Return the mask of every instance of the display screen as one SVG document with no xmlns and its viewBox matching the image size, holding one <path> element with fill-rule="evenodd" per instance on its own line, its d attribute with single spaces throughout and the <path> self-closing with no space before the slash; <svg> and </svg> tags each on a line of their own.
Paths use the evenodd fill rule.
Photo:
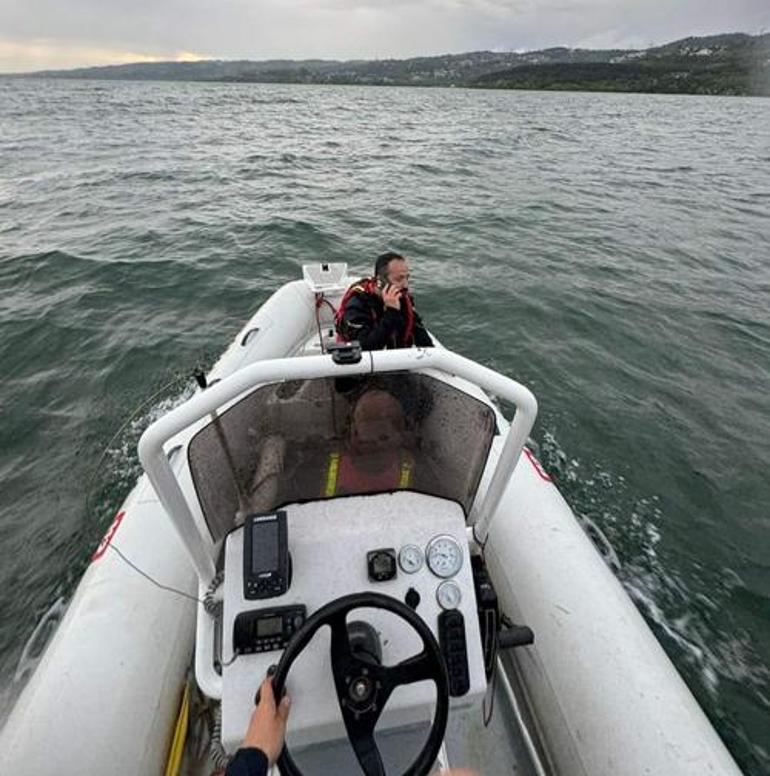
<svg viewBox="0 0 770 776">
<path fill-rule="evenodd" d="M 392 561 L 390 557 L 384 554 L 378 554 L 373 561 L 373 573 L 379 576 L 389 574 L 392 570 Z"/>
<path fill-rule="evenodd" d="M 258 638 L 274 636 L 282 633 L 283 625 L 283 619 L 280 615 L 273 617 L 265 618 L 257 620 L 257 636 Z"/>
<path fill-rule="evenodd" d="M 266 521 L 252 523 L 252 547 L 251 570 L 253 574 L 257 574 L 268 571 L 276 571 L 278 564 L 278 526 L 277 521 Z"/>
</svg>

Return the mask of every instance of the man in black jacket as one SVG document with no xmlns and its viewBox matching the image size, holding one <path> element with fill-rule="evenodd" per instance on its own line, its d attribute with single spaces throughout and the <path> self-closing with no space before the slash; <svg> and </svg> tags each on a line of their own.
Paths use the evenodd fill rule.
<svg viewBox="0 0 770 776">
<path fill-rule="evenodd" d="M 337 332 L 344 341 L 358 340 L 363 350 L 373 350 L 408 347 L 432 347 L 433 342 L 415 309 L 408 288 L 410 274 L 408 264 L 404 257 L 394 252 L 387 252 L 377 258 L 375 266 L 375 277 L 359 281 L 348 289 L 341 302 L 336 317 Z"/>
</svg>

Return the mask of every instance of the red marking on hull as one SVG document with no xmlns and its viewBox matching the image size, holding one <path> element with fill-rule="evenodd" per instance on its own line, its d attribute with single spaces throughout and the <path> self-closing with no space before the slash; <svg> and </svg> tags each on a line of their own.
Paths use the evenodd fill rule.
<svg viewBox="0 0 770 776">
<path fill-rule="evenodd" d="M 112 523 L 98 546 L 91 559 L 92 562 L 96 561 L 103 556 L 113 539 L 125 515 L 125 511 L 121 510 L 116 515 Z"/>
<path fill-rule="evenodd" d="M 524 452 L 541 479 L 547 482 L 552 482 L 552 479 L 544 469 L 542 465 L 531 451 L 526 447 L 524 447 Z"/>
</svg>

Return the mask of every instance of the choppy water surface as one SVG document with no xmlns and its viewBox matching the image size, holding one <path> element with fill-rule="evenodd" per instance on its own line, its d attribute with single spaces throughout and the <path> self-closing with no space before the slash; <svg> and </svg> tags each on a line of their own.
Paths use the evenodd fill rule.
<svg viewBox="0 0 770 776">
<path fill-rule="evenodd" d="M 743 768 L 751 774 L 770 773 L 770 389 L 770 100 L 478 91 L 0 80 L 0 549 L 0 684 L 7 709 L 18 655 L 40 615 L 74 583 L 136 473 L 135 440 L 159 402 L 154 399 L 111 445 L 87 510 L 84 494 L 103 447 L 139 403 L 200 363 L 210 364 L 246 318 L 278 284 L 297 277 L 304 261 L 342 260 L 364 269 L 385 246 L 402 250 L 413 260 L 418 307 L 445 344 L 532 386 L 542 406 L 536 433 L 542 459 L 591 533 L 605 535 L 607 557 Z M 186 389 L 179 381 L 160 395 L 170 402 Z"/>
</svg>

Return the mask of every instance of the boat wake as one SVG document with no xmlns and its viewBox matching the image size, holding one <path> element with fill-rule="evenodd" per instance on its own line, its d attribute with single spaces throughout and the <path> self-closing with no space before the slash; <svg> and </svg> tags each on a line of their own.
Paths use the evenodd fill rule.
<svg viewBox="0 0 770 776">
<path fill-rule="evenodd" d="M 770 752 L 751 741 L 757 738 L 748 734 L 743 721 L 727 709 L 736 705 L 725 701 L 737 692 L 750 694 L 757 704 L 770 714 L 770 665 L 762 659 L 750 634 L 731 614 L 730 598 L 745 591 L 745 585 L 737 573 L 728 567 L 710 568 L 679 553 L 667 529 L 667 520 L 661 496 L 636 494 L 625 478 L 598 464 L 571 457 L 562 449 L 554 433 L 546 431 L 538 441 L 538 455 L 547 472 L 552 476 L 600 553 L 622 583 L 698 700 L 712 719 L 718 719 L 732 749 L 748 772 L 770 773 Z"/>
<path fill-rule="evenodd" d="M 137 445 L 143 431 L 153 422 L 191 397 L 195 393 L 194 381 L 187 374 L 176 378 L 143 402 L 130 414 L 103 450 L 89 483 L 85 497 L 84 534 L 87 539 L 98 541 L 101 534 L 97 535 L 93 532 L 104 531 L 111 521 L 115 511 L 133 487 L 142 471 L 137 452 Z M 158 393 L 167 393 L 159 398 Z"/>
</svg>

